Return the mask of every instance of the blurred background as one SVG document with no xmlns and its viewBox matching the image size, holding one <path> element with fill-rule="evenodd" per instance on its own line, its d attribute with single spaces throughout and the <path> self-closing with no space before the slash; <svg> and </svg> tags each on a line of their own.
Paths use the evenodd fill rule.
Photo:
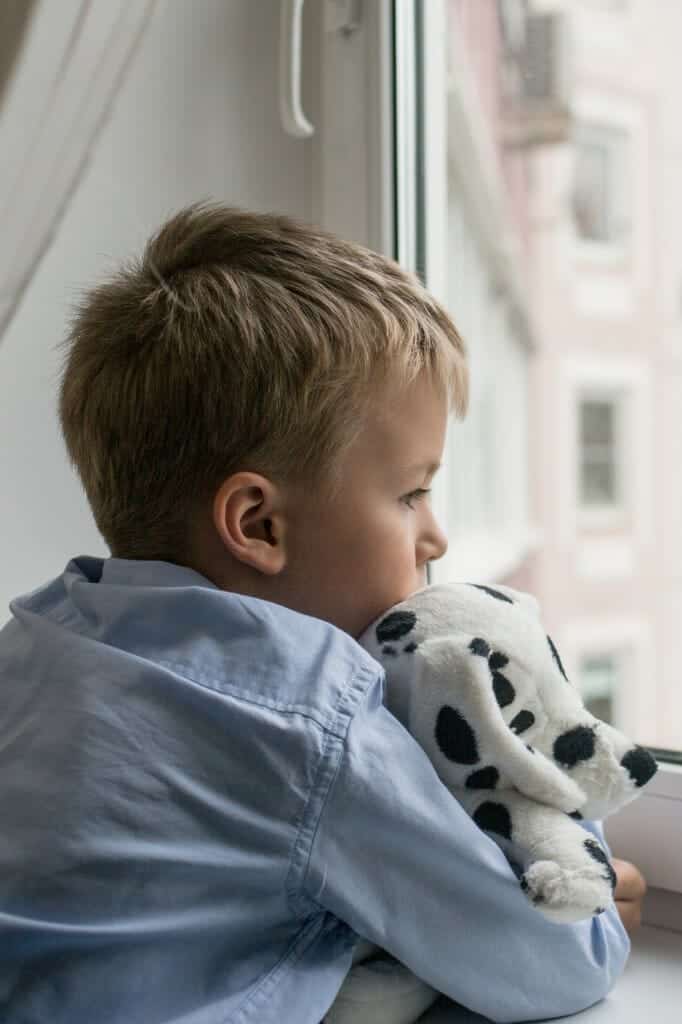
<svg viewBox="0 0 682 1024">
<path fill-rule="evenodd" d="M 449 305 L 471 346 L 473 391 L 472 414 L 453 433 L 452 471 L 443 496 L 453 525 L 448 565 L 434 564 L 434 577 L 480 573 L 536 593 L 570 679 L 576 681 L 591 712 L 653 747 L 682 750 L 682 695 L 676 665 L 682 651 L 682 198 L 682 124 L 677 107 L 682 90 L 682 67 L 675 41 L 682 31 L 682 4 L 656 0 L 580 0 L 527 3 L 451 0 L 447 6 L 448 183 L 446 200 Z"/>
<path fill-rule="evenodd" d="M 537 594 L 546 626 L 588 707 L 672 763 L 682 762 L 682 359 L 682 60 L 682 4 L 660 0 L 367 0 L 79 0 L 1 0 L 0 10 L 0 622 L 8 618 L 10 598 L 44 584 L 78 554 L 108 555 L 61 442 L 56 415 L 57 351 L 75 298 L 123 259 L 138 253 L 151 231 L 180 206 L 203 197 L 301 217 L 387 253 L 415 271 L 447 306 L 470 348 L 472 406 L 465 422 L 449 426 L 445 464 L 434 481 L 433 503 L 451 541 L 447 555 L 431 567 L 430 579 L 505 583 Z"/>
</svg>

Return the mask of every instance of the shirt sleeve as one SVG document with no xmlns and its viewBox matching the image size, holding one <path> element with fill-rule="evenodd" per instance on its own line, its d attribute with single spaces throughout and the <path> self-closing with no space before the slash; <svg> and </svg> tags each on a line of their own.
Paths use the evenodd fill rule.
<svg viewBox="0 0 682 1024">
<path fill-rule="evenodd" d="M 343 739 L 338 738 L 338 763 L 317 823 L 303 884 L 306 895 L 347 923 L 358 934 L 381 946 L 442 994 L 495 1022 L 518 1022 L 577 1013 L 603 999 L 626 966 L 630 943 L 612 900 L 604 914 L 575 923 L 552 923 L 530 905 L 501 848 L 478 828 L 437 775 L 425 752 L 382 702 L 383 675 L 368 689 Z M 604 843 L 600 823 L 579 822 Z"/>
</svg>

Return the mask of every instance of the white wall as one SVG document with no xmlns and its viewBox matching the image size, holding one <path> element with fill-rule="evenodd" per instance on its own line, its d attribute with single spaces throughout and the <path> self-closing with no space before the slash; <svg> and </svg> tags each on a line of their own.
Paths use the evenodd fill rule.
<svg viewBox="0 0 682 1024">
<path fill-rule="evenodd" d="M 107 556 L 109 552 L 98 533 L 78 481 L 68 464 L 55 413 L 59 360 L 55 346 L 64 333 L 69 307 L 80 291 L 116 265 L 121 258 L 138 251 L 151 231 L 180 206 L 199 198 L 212 198 L 257 210 L 276 210 L 311 219 L 309 143 L 288 138 L 280 127 L 278 97 L 279 0 L 160 0 L 130 67 L 86 169 L 50 247 L 37 270 L 0 345 L 0 624 L 9 616 L 8 601 L 59 574 L 71 557 L 82 553 Z"/>
</svg>

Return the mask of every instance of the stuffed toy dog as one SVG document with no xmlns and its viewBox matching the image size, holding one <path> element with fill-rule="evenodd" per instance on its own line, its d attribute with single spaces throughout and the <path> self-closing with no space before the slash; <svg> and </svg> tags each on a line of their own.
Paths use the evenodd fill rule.
<svg viewBox="0 0 682 1024">
<path fill-rule="evenodd" d="M 385 612 L 367 628 L 358 641 L 386 670 L 386 705 L 427 752 L 439 776 L 477 825 L 500 846 L 519 878 L 520 888 L 538 911 L 554 922 L 572 922 L 604 912 L 612 897 L 617 877 L 601 844 L 576 823 L 581 819 L 601 820 L 633 800 L 658 769 L 653 757 L 621 732 L 591 715 L 566 675 L 557 650 L 541 624 L 538 601 L 531 595 L 505 586 L 449 583 L 427 586 Z M 405 1024 L 416 1019 L 437 995 L 396 960 L 364 940 L 356 950 L 352 968 L 325 1020 L 326 1024 Z"/>
</svg>

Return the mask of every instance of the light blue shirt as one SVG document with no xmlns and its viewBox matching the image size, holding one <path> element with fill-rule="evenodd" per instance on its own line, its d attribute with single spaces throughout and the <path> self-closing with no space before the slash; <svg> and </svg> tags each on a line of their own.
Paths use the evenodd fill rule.
<svg viewBox="0 0 682 1024">
<path fill-rule="evenodd" d="M 383 705 L 385 671 L 351 636 L 330 623 L 263 600 L 222 591 L 192 570 L 167 563 L 79 556 L 54 581 L 10 603 L 13 617 L 0 632 L 0 1021 L 13 1024 L 319 1024 L 349 969 L 359 934 L 385 948 L 438 990 L 496 1022 L 525 1021 L 577 1012 L 604 998 L 625 967 L 631 945 L 612 902 L 603 915 L 574 924 L 553 924 L 531 907 L 501 849 L 475 825 L 439 779 L 421 747 Z M 583 822 L 584 827 L 605 843 L 600 823 Z"/>
</svg>

